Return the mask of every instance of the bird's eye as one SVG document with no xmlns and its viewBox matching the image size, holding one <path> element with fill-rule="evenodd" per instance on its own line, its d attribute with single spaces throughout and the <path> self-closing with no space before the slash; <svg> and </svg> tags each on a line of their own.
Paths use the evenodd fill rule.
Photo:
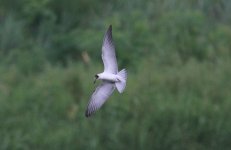
<svg viewBox="0 0 231 150">
<path fill-rule="evenodd" d="M 95 78 L 98 78 L 100 76 L 96 75 L 95 74 Z"/>
</svg>

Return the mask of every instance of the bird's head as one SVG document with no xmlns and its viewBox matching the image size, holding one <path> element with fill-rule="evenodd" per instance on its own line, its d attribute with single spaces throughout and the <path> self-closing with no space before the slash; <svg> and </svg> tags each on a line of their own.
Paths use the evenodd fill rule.
<svg viewBox="0 0 231 150">
<path fill-rule="evenodd" d="M 96 74 L 95 76 L 94 85 L 96 81 L 99 77 L 100 76 Z"/>
</svg>

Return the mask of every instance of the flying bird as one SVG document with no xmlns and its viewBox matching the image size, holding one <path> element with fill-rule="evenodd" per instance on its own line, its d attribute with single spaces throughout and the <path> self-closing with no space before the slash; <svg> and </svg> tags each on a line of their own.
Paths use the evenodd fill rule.
<svg viewBox="0 0 231 150">
<path fill-rule="evenodd" d="M 89 117 L 97 111 L 106 101 L 111 95 L 115 89 L 116 87 L 118 91 L 121 94 L 124 90 L 126 85 L 127 75 L 126 69 L 122 69 L 122 70 L 118 72 L 118 68 L 115 50 L 115 48 L 112 37 L 112 26 L 110 25 L 104 36 L 102 48 L 102 58 L 104 66 L 104 71 L 101 73 L 95 75 L 95 79 L 94 82 L 95 84 L 96 80 L 100 80 L 102 81 L 97 87 L 91 97 L 86 110 L 85 115 L 87 117 Z"/>
</svg>

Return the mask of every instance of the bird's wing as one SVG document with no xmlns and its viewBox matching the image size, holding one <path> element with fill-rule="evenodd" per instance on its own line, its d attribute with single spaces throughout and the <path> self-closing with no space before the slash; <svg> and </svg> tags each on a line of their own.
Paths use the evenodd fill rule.
<svg viewBox="0 0 231 150">
<path fill-rule="evenodd" d="M 112 37 L 112 26 L 110 25 L 106 33 L 105 32 L 102 48 L 102 58 L 104 65 L 104 71 L 107 72 L 115 74 L 117 74 L 118 70 L 117 61 L 116 59 L 115 48 Z"/>
<path fill-rule="evenodd" d="M 111 82 L 107 81 L 103 81 L 96 89 L 92 95 L 90 99 L 89 103 L 87 107 L 86 114 L 85 112 L 86 117 L 88 117 L 92 115 L 97 110 L 101 107 L 110 96 L 113 92 L 115 88 L 115 84 Z"/>
</svg>

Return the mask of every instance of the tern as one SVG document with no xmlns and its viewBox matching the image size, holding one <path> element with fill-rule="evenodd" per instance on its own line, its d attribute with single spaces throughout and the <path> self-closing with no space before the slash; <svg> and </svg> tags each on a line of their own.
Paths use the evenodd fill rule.
<svg viewBox="0 0 231 150">
<path fill-rule="evenodd" d="M 95 79 L 94 82 L 95 84 L 96 80 L 100 80 L 102 81 L 96 88 L 91 97 L 86 110 L 85 115 L 87 117 L 89 117 L 97 111 L 106 101 L 111 95 L 115 89 L 116 87 L 119 93 L 123 92 L 126 86 L 127 74 L 126 69 L 122 69 L 122 70 L 118 72 L 118 68 L 115 50 L 115 48 L 112 37 L 112 25 L 110 25 L 104 36 L 102 48 L 102 58 L 104 66 L 104 71 L 101 73 L 95 75 Z"/>
</svg>

